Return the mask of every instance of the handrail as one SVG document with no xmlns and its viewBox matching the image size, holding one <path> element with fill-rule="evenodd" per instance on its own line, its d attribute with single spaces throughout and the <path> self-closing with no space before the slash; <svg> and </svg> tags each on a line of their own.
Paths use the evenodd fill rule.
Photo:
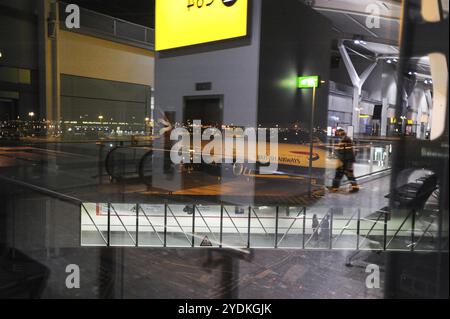
<svg viewBox="0 0 450 319">
<path fill-rule="evenodd" d="M 84 210 L 95 229 L 101 237 L 103 242 L 108 245 L 108 241 L 100 230 L 93 217 L 84 204 L 83 201 L 75 197 L 67 195 L 39 186 L 35 185 L 9 177 L 0 176 L 0 181 L 13 184 L 36 192 L 50 197 L 56 199 L 78 205 Z M 410 211 L 387 244 L 385 250 L 388 250 L 393 241 L 398 235 L 406 223 L 415 211 Z M 368 232 L 363 236 L 363 240 L 358 245 L 358 249 L 363 245 L 377 224 L 386 213 L 380 211 L 379 215 L 375 221 L 371 220 L 373 224 Z M 298 213 L 282 237 L 275 246 L 281 244 L 297 221 L 302 214 L 306 214 L 304 206 Z M 116 216 L 134 244 L 136 244 L 136 241 L 131 234 L 113 205 L 111 205 Z M 143 208 L 139 207 L 140 211 L 142 211 L 149 224 L 161 243 L 164 243 L 158 232 Z M 350 223 L 355 218 L 355 212 L 347 222 L 338 235 L 333 241 L 336 242 L 340 239 Z M 422 241 L 432 225 L 431 221 L 418 239 L 410 244 L 416 246 Z M 224 205 L 223 208 L 237 232 L 242 241 L 245 241 L 240 231 Z M 198 211 L 200 216 L 208 229 L 217 243 L 218 241 L 214 233 L 206 221 L 200 209 L 196 206 L 196 211 Z M 176 217 L 170 207 L 168 207 L 176 222 L 186 237 L 189 243 L 193 244 Z M 264 226 L 254 207 L 250 207 L 265 233 L 268 234 L 268 230 Z M 318 232 L 323 221 L 322 220 L 319 226 L 306 242 L 306 245 L 310 243 L 313 235 Z"/>
<path fill-rule="evenodd" d="M 98 227 L 87 209 L 84 205 L 83 201 L 77 198 L 70 196 L 51 190 L 21 181 L 6 177 L 0 175 L 0 180 L 5 182 L 10 183 L 26 188 L 51 197 L 52 198 L 78 205 L 86 212 L 89 218 L 97 231 L 100 235 L 105 244 L 108 245 L 108 242 Z"/>
<path fill-rule="evenodd" d="M 369 177 L 371 177 L 387 173 L 393 169 L 391 168 L 386 168 L 384 169 L 383 169 L 366 174 L 357 176 L 354 177 L 358 179 L 358 180 L 361 179 Z M 343 185 L 347 185 L 351 184 L 348 180 L 341 184 Z M 382 176 L 383 177 L 386 175 Z"/>
<path fill-rule="evenodd" d="M 121 22 L 138 27 L 149 30 L 153 31 L 156 29 L 148 27 L 147 27 L 140 24 L 134 23 L 130 21 L 115 17 L 93 10 L 82 7 L 81 9 L 85 11 L 87 11 L 99 16 L 100 16 L 113 20 Z M 64 1 L 60 1 L 61 4 L 67 5 L 68 3 Z"/>
<path fill-rule="evenodd" d="M 137 146 L 132 145 L 128 146 L 115 146 L 109 150 L 104 160 L 105 168 L 107 174 L 112 178 L 119 179 L 124 178 L 128 174 L 135 174 L 142 178 L 141 173 L 141 165 L 142 161 L 147 154 L 152 152 L 151 148 L 146 145 Z M 116 168 L 114 156 L 121 156 L 123 157 L 121 161 L 123 171 L 118 170 L 114 169 Z M 134 150 L 132 158 L 127 158 L 128 153 L 120 153 L 116 155 L 116 152 L 123 150 Z M 126 171 L 125 166 L 128 164 L 135 164 L 136 166 L 134 171 Z M 150 150 L 143 155 L 139 157 L 136 153 L 136 149 L 143 150 Z"/>
<path fill-rule="evenodd" d="M 80 199 L 60 193 L 55 191 L 38 186 L 28 183 L 14 179 L 8 177 L 0 176 L 0 180 L 18 185 L 35 191 L 42 194 L 64 201 L 73 203 L 77 205 L 79 205 L 83 203 Z"/>
<path fill-rule="evenodd" d="M 303 220 L 303 230 L 301 230 L 300 236 L 303 236 L 302 244 L 298 243 L 295 247 L 306 249 L 311 249 L 310 245 L 315 235 L 319 233 L 320 229 L 322 229 L 326 218 L 322 218 L 312 233 L 307 232 L 305 228 L 306 222 L 306 207 L 302 208 L 298 207 L 297 214 L 288 218 L 284 225 L 286 225 L 282 234 L 278 232 L 278 221 L 285 219 L 277 214 L 275 230 L 275 240 L 269 247 L 279 248 L 285 239 L 291 236 L 297 236 L 296 234 L 292 235 L 290 233 L 298 220 Z M 394 236 L 390 240 L 386 245 L 388 237 L 386 232 L 388 223 L 386 221 L 386 212 L 382 210 L 377 212 L 378 215 L 372 219 L 363 219 L 370 223 L 367 227 L 363 227 L 365 234 L 360 234 L 361 230 L 361 224 L 356 226 L 357 231 L 356 236 L 357 236 L 356 251 L 365 244 L 366 240 L 370 242 L 370 236 L 379 222 L 384 224 L 384 243 L 381 249 L 385 250 L 389 250 L 388 248 L 410 218 L 411 212 L 402 221 Z M 210 217 L 215 219 L 220 218 L 221 227 L 220 234 L 221 241 L 217 240 L 217 237 L 212 229 L 213 227 L 208 221 L 209 216 L 205 216 L 200 207 L 195 206 L 193 219 L 201 218 L 206 228 L 213 235 L 214 241 L 218 243 L 222 241 L 223 231 L 222 224 L 227 217 L 230 218 L 233 228 L 230 224 L 230 228 L 235 230 L 231 233 L 236 237 L 238 235 L 244 245 L 244 239 L 243 234 L 240 230 L 241 225 L 236 222 L 224 205 L 221 206 L 222 213 L 220 217 L 215 215 Z M 194 239 L 191 240 L 190 236 L 195 237 L 195 221 L 193 221 L 193 232 L 184 230 L 179 216 L 177 216 L 169 205 L 165 204 L 165 214 L 157 216 L 167 218 L 167 216 L 173 217 L 173 223 L 171 227 L 175 227 L 177 234 L 183 233 L 186 238 L 188 243 L 193 247 Z M 151 221 L 152 215 L 148 213 L 137 203 L 136 232 L 140 233 L 139 226 L 138 217 L 141 212 L 151 228 L 146 231 L 155 233 L 162 247 L 165 247 L 165 242 L 160 235 L 162 231 L 157 230 L 155 224 Z M 331 248 L 343 237 L 345 230 L 352 229 L 348 227 L 355 218 L 358 213 L 358 221 L 360 212 L 355 210 L 349 218 L 342 221 L 345 225 L 339 230 L 339 234 L 334 238 L 331 237 L 327 240 Z M 122 226 L 124 230 L 134 243 L 138 242 L 137 238 L 135 240 L 124 222 L 125 220 L 119 213 L 112 204 L 108 204 L 115 211 L 107 216 L 115 214 L 120 222 L 116 226 Z M 411 239 L 412 244 L 407 247 L 416 246 L 421 243 L 426 235 L 428 234 L 433 221 L 425 223 L 417 240 Z M 100 235 L 103 241 L 109 246 L 110 240 L 105 238 L 99 228 L 95 223 L 95 216 L 89 212 L 83 203 L 80 208 L 85 211 L 96 230 Z M 255 207 L 249 207 L 250 217 L 252 209 L 260 223 L 262 223 L 260 216 L 256 214 Z M 331 213 L 326 214 L 331 217 L 330 226 L 327 231 L 333 230 L 332 224 L 334 219 Z M 272 234 L 270 229 L 264 227 L 266 234 Z M 279 210 L 280 206 L 276 206 L 276 209 Z M 278 234 L 280 234 L 281 239 L 278 239 Z M 249 236 L 252 234 L 249 229 Z M 384 215 L 385 221 L 382 221 Z M 245 222 L 246 218 L 241 221 Z M 107 233 L 110 234 L 110 229 Z"/>
<path fill-rule="evenodd" d="M 0 176 L 0 181 L 2 181 L 23 187 L 51 197 L 57 199 L 75 204 L 80 205 L 81 209 L 85 211 L 88 217 L 106 245 L 108 242 L 105 237 L 96 224 L 93 218 L 80 199 L 70 196 L 51 190 L 12 178 Z M 281 239 L 277 242 L 277 246 L 281 243 L 288 234 L 297 220 L 304 213 L 305 215 L 305 209 L 304 206 L 294 219 L 287 230 L 283 235 Z M 386 250 L 397 236 L 414 211 L 410 211 L 386 246 Z M 385 213 L 380 212 L 378 218 L 374 221 L 372 226 L 358 246 L 358 250 L 360 248 Z M 115 214 L 123 227 L 134 244 L 137 243 L 123 222 L 113 205 L 111 205 Z M 140 208 L 144 216 L 147 220 L 161 243 L 163 242 L 157 231 L 144 210 Z M 242 235 L 225 206 L 222 207 L 231 221 L 242 241 L 244 241 Z M 433 222 L 430 222 L 418 240 L 411 244 L 416 246 L 420 243 L 430 228 Z M 186 234 L 172 210 L 168 207 L 169 210 L 190 244 L 192 244 L 189 238 Z M 355 214 L 353 214 L 338 236 L 334 240 L 335 243 L 341 236 L 350 223 L 354 218 Z M 204 217 L 199 209 L 197 209 L 206 226 L 217 242 L 216 237 L 209 226 L 206 222 Z M 253 212 L 267 235 L 268 233 L 254 209 L 252 208 Z M 323 219 L 315 231 L 316 233 L 318 231 L 323 221 Z M 307 241 L 306 244 L 308 244 L 312 238 L 314 232 Z"/>
<path fill-rule="evenodd" d="M 155 41 L 154 36 L 154 29 L 125 20 L 111 16 L 81 7 L 81 12 L 101 20 L 114 30 L 109 30 L 106 28 L 100 28 L 93 26 L 89 26 L 82 23 L 81 28 L 79 29 L 69 29 L 69 31 L 85 34 L 109 38 L 111 38 L 118 42 L 124 42 L 128 44 L 146 48 L 147 49 L 154 49 Z M 128 25 L 131 27 L 140 29 L 141 35 L 144 37 L 132 37 L 117 33 L 117 25 L 121 23 Z M 60 10 L 63 10 L 63 6 L 68 4 L 61 1 L 62 5 Z M 61 26 L 66 29 L 64 24 L 62 22 Z M 65 17 L 61 13 L 60 18 Z M 150 39 L 149 34 L 153 35 Z"/>
<path fill-rule="evenodd" d="M 105 165 L 105 169 L 108 175 L 113 178 L 115 177 L 111 171 L 109 169 L 109 165 L 108 165 L 110 157 L 112 156 L 112 153 L 116 151 L 119 147 L 120 146 L 115 146 L 110 150 L 109 150 L 106 156 L 104 161 Z"/>
</svg>

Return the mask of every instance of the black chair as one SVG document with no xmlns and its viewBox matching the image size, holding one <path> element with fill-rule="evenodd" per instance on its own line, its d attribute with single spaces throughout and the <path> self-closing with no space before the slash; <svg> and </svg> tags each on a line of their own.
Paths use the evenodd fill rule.
<svg viewBox="0 0 450 319">
<path fill-rule="evenodd" d="M 437 184 L 438 182 L 436 174 L 433 174 L 422 177 L 414 182 L 405 184 L 397 188 L 391 193 L 385 196 L 388 198 L 393 198 L 394 208 L 412 209 L 419 210 L 423 209 L 428 199 L 437 188 Z"/>
</svg>

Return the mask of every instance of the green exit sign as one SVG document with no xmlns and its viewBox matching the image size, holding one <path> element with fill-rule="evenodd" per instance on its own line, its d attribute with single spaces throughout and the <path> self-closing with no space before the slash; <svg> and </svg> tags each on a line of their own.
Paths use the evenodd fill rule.
<svg viewBox="0 0 450 319">
<path fill-rule="evenodd" d="M 298 87 L 298 88 L 303 89 L 316 88 L 318 87 L 320 82 L 319 80 L 319 76 L 305 76 L 301 77 L 298 77 L 298 83 L 297 81 Z"/>
</svg>

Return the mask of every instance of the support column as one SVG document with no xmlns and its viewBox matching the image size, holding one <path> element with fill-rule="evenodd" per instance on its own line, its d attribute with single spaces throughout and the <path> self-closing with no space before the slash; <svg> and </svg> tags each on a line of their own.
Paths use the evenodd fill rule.
<svg viewBox="0 0 450 319">
<path fill-rule="evenodd" d="M 38 0 L 38 34 L 39 46 L 38 51 L 39 73 L 39 118 L 52 122 L 47 124 L 57 124 L 61 117 L 60 106 L 60 78 L 58 34 L 59 30 L 59 14 L 58 3 L 54 0 Z M 48 133 L 51 134 L 56 128 L 48 129 Z"/>
<path fill-rule="evenodd" d="M 60 86 L 59 47 L 58 39 L 59 29 L 59 7 L 58 2 L 51 2 L 50 22 L 52 26 L 54 23 L 52 36 L 50 37 L 51 45 L 51 64 L 52 70 L 51 74 L 52 80 L 52 120 L 56 122 L 56 126 L 58 127 L 61 118 L 60 99 Z"/>
<path fill-rule="evenodd" d="M 359 133 L 359 129 L 360 109 L 360 88 L 354 86 L 353 90 L 352 107 L 352 121 L 353 131 L 355 135 Z"/>
<path fill-rule="evenodd" d="M 47 108 L 48 100 L 46 86 L 47 88 L 47 66 L 46 68 L 47 60 L 47 56 L 49 53 L 47 47 L 47 36 L 48 32 L 47 21 L 49 8 L 48 7 L 48 0 L 38 0 L 37 9 L 38 7 L 38 59 L 39 81 L 39 109 L 38 118 L 43 119 L 48 118 L 47 113 Z"/>
<path fill-rule="evenodd" d="M 353 94 L 352 113 L 352 124 L 354 133 L 357 134 L 359 133 L 359 125 L 360 105 L 362 89 L 363 85 L 377 65 L 379 60 L 374 61 L 361 75 L 358 75 L 344 44 L 341 40 L 338 46 L 340 53 L 342 57 L 350 78 L 352 82 L 354 90 Z"/>
<path fill-rule="evenodd" d="M 382 102 L 382 107 L 381 124 L 381 136 L 386 136 L 387 134 L 387 127 L 388 123 L 387 119 L 389 104 L 388 99 L 385 97 L 383 97 Z"/>
</svg>

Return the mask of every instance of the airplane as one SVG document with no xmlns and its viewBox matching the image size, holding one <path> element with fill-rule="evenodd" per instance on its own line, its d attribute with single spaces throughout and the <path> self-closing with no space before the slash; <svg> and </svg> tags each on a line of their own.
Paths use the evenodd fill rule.
<svg viewBox="0 0 450 319">
<path fill-rule="evenodd" d="M 196 149 L 191 145 L 183 150 L 179 150 L 179 154 L 184 160 L 178 164 L 172 163 L 171 158 L 172 148 L 176 141 L 169 141 L 170 131 L 176 126 L 169 123 L 168 119 L 162 119 L 158 122 L 163 125 L 159 135 L 155 136 L 151 145 L 146 145 L 127 147 L 117 147 L 110 152 L 118 148 L 142 149 L 142 156 L 138 161 L 138 168 L 135 172 L 144 183 L 150 186 L 153 172 L 153 163 L 159 156 L 166 168 L 173 169 L 177 167 L 182 172 L 188 172 L 199 171 L 220 177 L 227 176 L 242 177 L 270 180 L 309 180 L 309 166 L 311 158 L 312 177 L 313 183 L 324 183 L 327 171 L 334 174 L 335 169 L 341 165 L 340 161 L 336 157 L 333 151 L 335 146 L 326 143 L 326 136 L 315 133 L 312 155 L 310 155 L 310 144 L 305 141 L 309 135 L 300 130 L 283 130 L 279 135 L 282 142 L 278 144 L 278 156 L 270 158 L 272 163 L 278 168 L 269 174 L 261 172 L 261 167 L 265 165 L 257 162 L 255 157 L 261 156 L 254 153 L 249 155 L 247 150 L 243 155 L 244 161 L 236 163 L 236 143 L 234 146 L 232 158 L 222 149 L 222 153 L 215 150 L 209 154 L 220 157 L 222 161 L 210 163 L 193 163 L 192 159 L 198 156 L 202 159 L 202 152 L 210 141 L 201 141 L 201 147 Z M 354 147 L 356 152 L 367 146 Z M 266 150 L 270 149 L 269 143 L 266 143 Z M 189 132 L 190 138 L 192 138 L 192 132 Z M 206 126 L 201 129 L 211 128 Z"/>
</svg>

